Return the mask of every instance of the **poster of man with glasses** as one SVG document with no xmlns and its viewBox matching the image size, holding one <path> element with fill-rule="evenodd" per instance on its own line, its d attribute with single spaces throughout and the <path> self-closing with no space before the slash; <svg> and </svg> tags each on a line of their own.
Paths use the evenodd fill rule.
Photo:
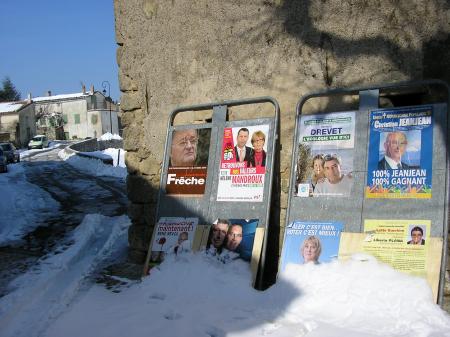
<svg viewBox="0 0 450 337">
<path fill-rule="evenodd" d="M 355 112 L 341 112 L 316 115 L 301 115 L 299 123 L 299 141 L 297 150 L 296 167 L 296 179 L 294 195 L 300 197 L 321 197 L 325 196 L 338 197 L 347 197 L 351 195 L 353 183 L 352 173 L 353 169 L 354 135 L 355 137 Z"/>
<path fill-rule="evenodd" d="M 370 113 L 370 130 L 368 164 L 368 172 L 366 192 L 366 197 L 371 198 L 431 198 L 431 179 L 433 132 L 433 116 L 431 107 L 415 107 L 377 110 Z"/>
<path fill-rule="evenodd" d="M 185 195 L 199 195 L 204 194 L 206 184 L 207 168 L 211 129 L 192 129 L 184 129 L 174 130 L 171 135 L 169 155 L 169 164 L 166 187 L 166 194 Z"/>
</svg>

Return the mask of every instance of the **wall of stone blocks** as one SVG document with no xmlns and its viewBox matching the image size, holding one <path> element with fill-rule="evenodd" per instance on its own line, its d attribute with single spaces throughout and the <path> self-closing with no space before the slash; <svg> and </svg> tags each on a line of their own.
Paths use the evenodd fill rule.
<svg viewBox="0 0 450 337">
<path fill-rule="evenodd" d="M 408 80 L 438 78 L 450 82 L 450 5 L 448 1 L 438 0 L 400 1 L 306 0 L 115 0 L 117 55 L 119 70 L 124 147 L 127 151 L 129 215 L 133 222 L 129 232 L 130 258 L 136 262 L 144 261 L 155 219 L 155 211 L 168 116 L 176 106 L 269 95 L 278 99 L 281 109 L 281 229 L 286 208 L 296 102 L 303 95 L 315 91 L 333 88 L 366 86 Z M 327 102 L 319 104 L 333 105 L 340 102 Z"/>
</svg>

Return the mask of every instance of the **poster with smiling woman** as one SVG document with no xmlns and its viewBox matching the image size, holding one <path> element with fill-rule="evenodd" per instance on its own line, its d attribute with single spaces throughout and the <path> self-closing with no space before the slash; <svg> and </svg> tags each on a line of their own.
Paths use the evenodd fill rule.
<svg viewBox="0 0 450 337">
<path fill-rule="evenodd" d="M 280 265 L 280 271 L 284 270 L 288 264 L 308 264 L 306 263 L 319 264 L 329 262 L 337 258 L 338 256 L 341 233 L 344 227 L 342 223 L 336 222 L 315 222 L 295 221 L 289 224 L 285 230 L 284 240 L 281 260 Z"/>
</svg>

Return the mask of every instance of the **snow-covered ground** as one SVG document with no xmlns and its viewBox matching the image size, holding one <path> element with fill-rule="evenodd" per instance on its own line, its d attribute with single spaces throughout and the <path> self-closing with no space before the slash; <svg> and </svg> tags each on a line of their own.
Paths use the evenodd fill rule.
<svg viewBox="0 0 450 337">
<path fill-rule="evenodd" d="M 239 260 L 225 265 L 200 253 L 168 256 L 161 266 L 140 282 L 126 282 L 119 293 L 108 290 L 102 285 L 94 283 L 89 276 L 108 261 L 115 261 L 124 257 L 127 246 L 127 231 L 131 221 L 125 216 L 111 218 L 93 214 L 85 217 L 83 223 L 71 233 L 73 245 L 58 248 L 53 255 L 43 257 L 34 268 L 11 283 L 9 294 L 0 299 L 0 336 L 28 337 L 39 336 L 131 336 L 172 337 L 176 336 L 199 337 L 296 336 L 319 337 L 426 336 L 440 337 L 450 336 L 450 316 L 433 303 L 431 291 L 425 280 L 403 274 L 366 256 L 355 256 L 347 262 L 337 261 L 328 264 L 289 265 L 278 279 L 277 284 L 263 292 L 254 290 L 250 283 L 251 275 L 248 263 Z M 43 209 L 29 207 L 31 200 L 42 199 L 45 206 L 58 207 L 45 192 L 26 183 L 21 164 L 15 164 L 7 174 L 0 175 L 0 182 L 5 195 L 24 195 L 25 202 L 11 202 L 5 196 L 0 199 L 0 210 L 14 209 L 16 213 L 6 221 L 0 220 L 0 239 L 4 240 L 12 227 L 18 234 L 30 231 L 30 225 Z"/>
<path fill-rule="evenodd" d="M 38 220 L 42 215 L 51 213 L 59 208 L 59 203 L 52 198 L 47 192 L 34 185 L 27 182 L 22 163 L 8 165 L 8 172 L 0 175 L 0 183 L 2 194 L 0 198 L 0 245 L 5 245 L 20 238 L 27 233 L 32 231 L 38 224 Z"/>
<path fill-rule="evenodd" d="M 69 156 L 63 149 L 59 153 L 59 157 L 65 160 L 69 164 L 82 171 L 95 176 L 110 176 L 125 179 L 127 175 L 127 171 L 124 160 L 126 151 L 122 149 L 115 149 L 111 148 L 103 151 L 88 152 L 90 156 L 100 158 L 106 158 L 113 157 L 113 166 L 105 164 L 100 160 L 96 159 L 92 159 L 71 154 Z M 117 160 L 119 157 L 119 163 Z"/>
</svg>

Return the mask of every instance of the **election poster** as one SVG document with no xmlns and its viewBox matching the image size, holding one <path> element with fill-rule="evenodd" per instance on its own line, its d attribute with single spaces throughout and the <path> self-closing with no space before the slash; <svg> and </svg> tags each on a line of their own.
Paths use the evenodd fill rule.
<svg viewBox="0 0 450 337">
<path fill-rule="evenodd" d="M 431 223 L 429 220 L 376 220 L 370 219 L 364 221 L 364 232 L 366 236 L 363 245 L 363 251 L 374 256 L 381 261 L 390 265 L 395 269 L 417 276 L 426 277 L 426 258 L 427 251 L 426 247 L 429 242 Z"/>
<path fill-rule="evenodd" d="M 433 111 L 431 106 L 414 107 L 376 110 L 370 112 L 370 129 L 368 159 L 368 169 L 367 184 L 365 194 L 367 198 L 431 198 L 432 190 L 432 160 L 433 138 Z"/>
<path fill-rule="evenodd" d="M 156 226 L 151 245 L 150 265 L 158 264 L 164 260 L 165 256 L 169 254 L 178 255 L 191 250 L 196 228 L 198 224 L 198 218 L 168 217 L 161 217 Z"/>
<path fill-rule="evenodd" d="M 211 129 L 193 129 L 186 129 L 174 130 L 172 133 L 169 157 L 170 157 L 166 183 L 166 193 L 172 195 L 194 196 L 203 195 L 205 190 L 207 174 L 207 169 L 210 141 Z"/>
<path fill-rule="evenodd" d="M 217 201 L 226 201 L 237 202 L 241 201 L 250 202 L 263 202 L 264 185 L 266 169 L 267 151 L 268 146 L 272 140 L 269 139 L 269 124 L 265 125 L 257 125 L 253 126 L 225 128 L 224 132 L 221 155 L 218 187 L 217 196 Z"/>
<path fill-rule="evenodd" d="M 338 256 L 341 233 L 345 225 L 339 222 L 320 222 L 294 221 L 285 228 L 285 233 L 281 261 L 280 270 L 284 270 L 289 263 L 298 264 L 312 263 L 317 264 L 329 262 L 335 260 Z"/>
<path fill-rule="evenodd" d="M 347 197 L 351 194 L 353 183 L 352 175 L 353 169 L 353 158 L 355 134 L 355 112 L 340 112 L 315 115 L 300 115 L 298 145 L 296 163 L 294 196 L 301 197 L 315 197 L 328 196 Z"/>
<path fill-rule="evenodd" d="M 213 256 L 225 264 L 237 259 L 241 259 L 250 263 L 252 254 L 255 235 L 259 220 L 257 219 L 217 219 L 211 226 L 206 247 L 206 255 Z"/>
</svg>

